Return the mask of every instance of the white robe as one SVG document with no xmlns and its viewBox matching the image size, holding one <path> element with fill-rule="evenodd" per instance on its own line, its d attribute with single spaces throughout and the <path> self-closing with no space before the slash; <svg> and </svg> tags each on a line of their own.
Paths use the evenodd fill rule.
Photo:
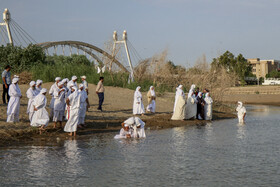
<svg viewBox="0 0 280 187">
<path fill-rule="evenodd" d="M 150 104 L 149 103 L 146 109 L 146 110 L 150 112 L 155 113 L 156 104 L 155 100 L 152 100 Z M 150 89 L 151 96 L 156 97 L 155 91 Z"/>
<path fill-rule="evenodd" d="M 53 121 L 58 122 L 56 121 L 61 121 L 63 120 L 65 105 L 65 92 L 66 94 L 65 90 L 61 92 L 60 91 L 61 89 L 57 88 L 59 89 L 55 89 L 53 93 L 54 103 L 53 112 L 54 110 L 53 117 Z M 60 92 L 60 94 L 58 93 Z"/>
<path fill-rule="evenodd" d="M 145 113 L 144 105 L 143 104 L 142 99 L 142 95 L 140 91 L 135 91 L 134 96 L 133 109 L 133 113 L 134 115 L 138 114 L 142 114 Z"/>
<path fill-rule="evenodd" d="M 176 104 L 177 104 L 179 96 L 185 97 L 185 94 L 182 89 L 178 87 L 179 88 L 176 88 L 175 100 L 174 104 L 173 113 L 175 113 Z"/>
<path fill-rule="evenodd" d="M 145 122 L 144 122 L 138 117 L 131 117 L 124 121 L 124 123 L 128 125 L 129 125 L 131 132 L 131 136 L 134 138 L 146 138 L 145 129 L 144 131 Z M 138 125 L 138 129 L 137 127 Z"/>
<path fill-rule="evenodd" d="M 81 100 L 80 113 L 79 120 L 79 124 L 84 124 L 86 113 L 87 108 L 87 104 L 86 99 L 88 98 L 87 93 L 83 88 L 82 92 L 80 89 L 79 92 L 81 96 Z"/>
<path fill-rule="evenodd" d="M 243 106 L 238 106 L 236 109 L 239 122 L 240 123 L 244 123 L 243 117 L 246 112 L 246 108 Z"/>
<path fill-rule="evenodd" d="M 53 117 L 54 113 L 54 101 L 55 103 L 54 92 L 60 91 L 59 90 L 59 89 L 57 85 L 57 83 L 54 83 L 51 87 L 49 91 L 49 93 L 52 97 L 51 101 L 49 106 L 51 110 L 50 116 Z"/>
<path fill-rule="evenodd" d="M 10 98 L 7 109 L 7 122 L 19 122 L 19 116 L 20 102 L 21 92 L 19 87 L 18 84 L 11 84 L 9 88 L 9 90 L 8 95 L 9 93 Z"/>
<path fill-rule="evenodd" d="M 28 89 L 26 93 L 28 99 L 29 99 L 27 108 L 27 112 L 29 115 L 29 119 L 31 123 L 32 119 L 32 118 L 34 114 L 34 107 L 33 105 L 34 99 L 37 95 L 37 93 L 36 89 L 32 89 L 32 87 Z"/>
<path fill-rule="evenodd" d="M 185 119 L 189 119 L 193 118 L 196 119 L 197 109 L 197 101 L 195 96 L 194 95 L 190 97 L 188 97 L 186 107 L 186 114 Z"/>
<path fill-rule="evenodd" d="M 205 114 L 204 113 L 205 119 L 206 120 L 212 120 L 212 105 L 213 101 L 211 97 L 207 96 L 206 96 L 204 100 L 205 100 L 204 110 Z"/>
<path fill-rule="evenodd" d="M 65 120 L 68 120 L 69 119 L 70 109 L 72 107 L 68 106 L 67 107 L 66 101 L 68 97 L 72 94 L 72 91 L 70 90 L 68 90 L 67 94 L 66 92 L 65 101 L 65 112 L 66 112 L 65 116 Z"/>
<path fill-rule="evenodd" d="M 49 116 L 47 110 L 45 108 L 47 104 L 47 99 L 44 95 L 40 93 L 40 94 L 35 97 L 33 105 L 38 109 L 36 110 L 34 114 L 31 122 L 31 126 L 38 127 L 43 125 L 47 126 L 49 122 Z"/>
<path fill-rule="evenodd" d="M 74 86 L 78 87 L 77 84 L 77 82 L 75 82 L 72 80 L 68 82 L 67 85 L 68 90 L 72 90 L 70 89 L 70 85 L 74 84 Z"/>
<path fill-rule="evenodd" d="M 72 93 L 68 98 L 70 102 L 69 103 L 71 107 L 70 108 L 69 118 L 64 128 L 64 131 L 67 132 L 73 132 L 77 131 L 77 127 L 79 120 L 79 114 L 81 102 L 81 96 L 79 92 L 77 91 L 76 91 Z"/>
<path fill-rule="evenodd" d="M 184 97 L 180 95 L 179 94 L 177 101 L 176 106 L 175 104 L 175 109 L 171 118 L 171 120 L 181 120 L 185 119 L 185 118 L 186 102 Z"/>
<path fill-rule="evenodd" d="M 128 133 L 130 136 L 131 134 L 131 130 L 127 131 L 126 132 L 123 128 L 121 129 L 119 134 L 115 135 L 114 139 L 123 139 L 127 138 Z"/>
</svg>

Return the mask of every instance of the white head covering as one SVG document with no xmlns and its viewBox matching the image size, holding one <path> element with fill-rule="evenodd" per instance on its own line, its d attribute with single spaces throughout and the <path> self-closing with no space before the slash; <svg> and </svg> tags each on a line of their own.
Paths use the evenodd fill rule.
<svg viewBox="0 0 280 187">
<path fill-rule="evenodd" d="M 80 77 L 83 79 L 86 79 L 86 76 L 84 75 Z"/>
<path fill-rule="evenodd" d="M 42 88 L 40 92 L 40 94 L 46 93 L 47 91 L 47 89 L 46 88 Z"/>
<path fill-rule="evenodd" d="M 201 98 L 202 96 L 202 92 L 199 92 L 197 96 L 197 97 Z"/>
<path fill-rule="evenodd" d="M 188 94 L 188 99 L 190 96 L 191 98 L 193 93 L 194 93 L 195 86 L 196 85 L 192 84 Z"/>
<path fill-rule="evenodd" d="M 70 89 L 74 89 L 76 91 L 79 89 L 75 86 L 74 86 Z"/>
<path fill-rule="evenodd" d="M 56 76 L 55 81 L 61 81 L 61 77 L 57 77 Z"/>
<path fill-rule="evenodd" d="M 80 84 L 79 87 L 80 88 L 84 87 L 84 85 L 82 84 Z"/>
<path fill-rule="evenodd" d="M 238 101 L 238 106 L 242 107 L 243 105 L 244 104 L 240 101 Z"/>
<path fill-rule="evenodd" d="M 14 75 L 14 78 L 19 78 L 19 76 L 18 75 Z"/>
<path fill-rule="evenodd" d="M 43 83 L 43 81 L 38 79 L 36 82 L 37 87 L 38 85 Z"/>
<path fill-rule="evenodd" d="M 77 76 L 72 76 L 72 79 L 70 80 L 77 80 Z"/>
<path fill-rule="evenodd" d="M 182 89 L 183 85 L 179 85 L 178 88 Z"/>
<path fill-rule="evenodd" d="M 13 78 L 12 81 L 13 84 L 16 84 L 19 80 L 19 78 Z"/>
<path fill-rule="evenodd" d="M 66 77 L 65 79 L 68 84 L 69 80 L 68 77 L 67 79 Z"/>
<path fill-rule="evenodd" d="M 31 88 L 33 86 L 37 84 L 36 83 L 35 81 L 31 81 L 29 85 L 30 85 Z"/>
<path fill-rule="evenodd" d="M 151 86 L 150 85 L 150 89 L 151 95 L 155 97 L 156 96 L 155 93 L 154 89 L 151 89 L 155 87 Z"/>
<path fill-rule="evenodd" d="M 124 127 L 129 127 L 129 125 L 128 124 L 124 124 Z"/>
<path fill-rule="evenodd" d="M 140 91 L 141 87 L 139 85 L 136 89 L 136 91 Z"/>
<path fill-rule="evenodd" d="M 72 87 L 76 85 L 72 82 L 71 82 L 69 86 L 70 89 Z"/>
<path fill-rule="evenodd" d="M 205 95 L 205 97 L 209 97 L 209 93 L 207 92 Z"/>
<path fill-rule="evenodd" d="M 56 85 L 60 86 L 64 85 L 63 81 L 61 81 Z"/>
</svg>

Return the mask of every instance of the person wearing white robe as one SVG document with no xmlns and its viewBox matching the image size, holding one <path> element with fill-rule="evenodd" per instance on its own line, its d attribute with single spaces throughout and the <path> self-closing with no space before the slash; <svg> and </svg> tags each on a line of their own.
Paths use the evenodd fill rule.
<svg viewBox="0 0 280 187">
<path fill-rule="evenodd" d="M 173 114 L 171 118 L 171 120 L 184 120 L 185 118 L 186 102 L 185 98 L 185 94 L 182 89 L 183 87 L 181 84 L 177 89 L 175 99 L 174 109 Z"/>
<path fill-rule="evenodd" d="M 54 89 L 53 95 L 54 101 L 54 107 L 53 109 L 54 111 L 53 115 L 54 127 L 55 129 L 58 121 L 60 124 L 60 126 L 62 126 L 62 122 L 64 114 L 65 106 L 65 97 L 66 91 L 63 87 L 63 82 L 59 82 L 57 86 L 58 86 L 58 89 Z"/>
<path fill-rule="evenodd" d="M 8 103 L 7 112 L 7 122 L 19 122 L 19 116 L 20 104 L 20 100 L 22 97 L 20 89 L 18 85 L 19 78 L 13 78 L 12 83 L 9 88 L 9 92 L 8 93 L 10 97 L 10 99 Z"/>
<path fill-rule="evenodd" d="M 34 99 L 34 100 L 33 104 L 35 113 L 34 114 L 30 125 L 34 127 L 40 127 L 40 134 L 41 134 L 45 127 L 48 125 L 49 121 L 49 116 L 47 111 L 45 108 L 47 104 L 47 100 L 46 96 L 47 90 L 48 89 L 42 88 L 40 92 Z"/>
<path fill-rule="evenodd" d="M 188 95 L 186 107 L 186 114 L 185 119 L 196 119 L 197 111 L 197 102 L 196 97 L 194 93 L 195 85 L 193 84 L 190 89 Z"/>
<path fill-rule="evenodd" d="M 27 109 L 27 114 L 29 115 L 29 119 L 31 123 L 32 119 L 34 112 L 34 107 L 33 105 L 34 99 L 37 95 L 36 88 L 35 89 L 36 84 L 35 81 L 31 81 L 30 83 L 30 87 L 27 91 L 26 93 L 28 100 L 29 98 Z"/>
<path fill-rule="evenodd" d="M 145 130 L 144 129 L 145 125 L 145 121 L 144 123 L 139 117 L 134 117 L 135 123 L 136 128 L 137 136 L 134 135 L 135 138 L 146 138 Z"/>
<path fill-rule="evenodd" d="M 66 94 L 65 100 L 65 104 L 67 100 L 67 98 L 72 94 L 73 90 L 72 92 L 72 87 L 76 86 L 72 83 L 69 85 L 69 89 L 70 88 Z M 65 116 L 65 120 L 68 120 L 69 119 L 70 107 L 70 105 L 69 107 L 66 103 L 65 108 L 65 112 L 66 112 Z"/>
<path fill-rule="evenodd" d="M 58 84 L 61 80 L 61 79 L 60 77 L 56 77 L 55 80 L 55 82 L 51 87 L 49 91 L 49 93 L 51 96 L 52 97 L 51 100 L 49 107 L 51 109 L 50 112 L 50 117 L 53 118 L 54 114 L 54 104 L 55 100 L 54 96 L 54 92 L 57 92 L 59 90 L 58 85 Z"/>
<path fill-rule="evenodd" d="M 70 105 L 70 109 L 69 118 L 64 128 L 65 133 L 66 132 L 69 132 L 69 135 L 72 136 L 74 131 L 74 136 L 76 136 L 77 126 L 79 122 L 79 116 L 81 101 L 81 96 L 79 92 L 78 93 L 78 88 L 74 86 L 72 89 L 73 93 L 68 97 L 66 102 L 69 107 Z"/>
<path fill-rule="evenodd" d="M 36 88 L 35 86 L 37 95 L 39 94 L 42 88 L 41 87 L 43 83 L 43 81 L 38 79 L 36 82 Z"/>
<path fill-rule="evenodd" d="M 175 113 L 176 104 L 177 104 L 179 96 L 183 96 L 181 97 L 185 98 L 185 94 L 182 88 L 183 88 L 183 85 L 179 85 L 176 89 L 175 100 L 174 104 L 173 113 Z"/>
<path fill-rule="evenodd" d="M 240 123 L 244 123 L 245 118 L 246 114 L 246 108 L 244 107 L 242 102 L 240 101 L 238 101 L 238 107 L 236 109 L 239 122 Z"/>
<path fill-rule="evenodd" d="M 135 115 L 139 114 L 144 115 L 145 111 L 144 106 L 142 100 L 142 95 L 140 91 L 141 87 L 139 85 L 136 89 L 135 93 L 134 94 L 133 110 L 133 114 Z"/>
<path fill-rule="evenodd" d="M 123 124 L 123 128 L 121 128 L 120 133 L 116 135 L 115 135 L 114 139 L 122 139 L 131 138 L 131 130 L 128 124 Z"/>
<path fill-rule="evenodd" d="M 211 98 L 209 93 L 206 93 L 205 97 L 204 101 L 205 100 L 204 110 L 205 114 L 204 117 L 205 115 L 205 120 L 212 120 L 212 106 L 213 102 L 212 98 Z"/>
<path fill-rule="evenodd" d="M 77 87 L 77 76 L 73 75 L 75 76 L 72 76 L 71 81 L 70 81 L 67 83 L 67 87 L 70 91 L 70 85 L 75 84 L 73 85 Z"/>
<path fill-rule="evenodd" d="M 81 84 L 79 86 L 79 92 L 81 96 L 81 101 L 80 112 L 79 121 L 79 125 L 84 126 L 85 124 L 85 119 L 87 108 L 91 107 L 90 106 L 88 101 L 88 97 L 87 93 L 84 88 L 84 86 L 85 85 Z"/>
<path fill-rule="evenodd" d="M 156 93 L 155 95 L 154 87 L 152 86 L 150 86 L 150 89 L 147 94 L 148 102 L 147 111 L 150 112 L 155 113 L 156 101 L 155 103 L 156 97 Z"/>
</svg>

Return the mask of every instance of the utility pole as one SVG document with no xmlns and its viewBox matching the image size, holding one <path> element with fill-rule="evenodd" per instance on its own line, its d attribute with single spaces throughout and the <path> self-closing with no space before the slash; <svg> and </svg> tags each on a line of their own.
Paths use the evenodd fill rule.
<svg viewBox="0 0 280 187">
<path fill-rule="evenodd" d="M 130 76 L 129 80 L 130 82 L 134 82 L 134 74 L 133 67 L 131 61 L 129 50 L 127 44 L 127 33 L 125 29 L 123 32 L 123 36 L 122 40 L 118 40 L 117 33 L 118 32 L 114 31 L 113 36 L 113 40 L 114 40 L 112 56 L 115 58 L 116 54 L 115 55 L 116 51 L 116 45 L 119 44 L 124 44 L 124 45 L 126 52 L 127 58 L 130 68 Z M 113 59 L 110 64 L 109 70 L 111 71 L 112 67 Z"/>
<path fill-rule="evenodd" d="M 11 32 L 9 23 L 11 19 L 11 15 L 8 9 L 6 8 L 3 13 L 3 21 L 5 22 L 1 23 L 0 24 L 1 25 L 5 25 L 7 30 L 9 41 L 12 46 L 13 44 L 13 40 Z"/>
</svg>

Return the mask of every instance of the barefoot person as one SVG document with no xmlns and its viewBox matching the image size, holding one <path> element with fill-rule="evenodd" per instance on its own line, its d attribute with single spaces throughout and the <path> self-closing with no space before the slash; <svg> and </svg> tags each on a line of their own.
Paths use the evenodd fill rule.
<svg viewBox="0 0 280 187">
<path fill-rule="evenodd" d="M 69 135 L 72 136 L 74 131 L 74 136 L 76 136 L 77 126 L 79 122 L 79 114 L 81 102 L 81 96 L 79 92 L 78 93 L 78 88 L 74 86 L 72 89 L 73 93 L 67 98 L 66 103 L 70 108 L 69 118 L 64 128 L 65 133 L 66 132 L 69 132 Z"/>
<path fill-rule="evenodd" d="M 150 89 L 147 94 L 148 101 L 147 112 L 150 112 L 155 113 L 156 101 L 155 103 L 156 98 L 156 94 L 155 93 L 153 85 L 152 87 L 151 85 Z"/>
<path fill-rule="evenodd" d="M 236 110 L 238 113 L 237 112 L 239 123 L 244 123 L 245 118 L 246 114 L 246 108 L 244 107 L 242 102 L 240 101 L 238 101 L 238 108 L 237 106 Z"/>
<path fill-rule="evenodd" d="M 47 111 L 45 108 L 47 103 L 47 99 L 45 95 L 46 95 L 48 89 L 42 88 L 39 94 L 35 97 L 33 105 L 34 105 L 34 109 L 35 113 L 34 114 L 30 125 L 34 127 L 40 127 L 40 134 L 41 134 L 45 127 L 48 125 L 49 121 L 49 116 Z"/>
<path fill-rule="evenodd" d="M 141 87 L 139 85 L 136 89 L 135 93 L 134 94 L 133 110 L 133 114 L 135 115 L 139 114 L 144 115 L 145 111 L 144 106 L 142 100 L 142 95 L 140 91 Z"/>
<path fill-rule="evenodd" d="M 27 91 L 26 93 L 28 100 L 29 98 L 27 109 L 27 114 L 28 112 L 30 123 L 32 120 L 32 118 L 35 111 L 34 110 L 33 104 L 34 100 L 34 99 L 37 95 L 36 88 L 35 89 L 36 84 L 35 81 L 31 81 L 30 83 L 30 87 Z"/>
<path fill-rule="evenodd" d="M 19 79 L 17 78 L 13 78 L 12 83 L 9 88 L 9 93 L 10 98 L 7 109 L 7 122 L 19 122 L 20 102 L 21 97 L 22 99 L 22 95 L 19 87 L 18 84 Z"/>
<path fill-rule="evenodd" d="M 97 109 L 98 110 L 102 111 L 102 105 L 104 101 L 104 92 L 105 90 L 103 85 L 104 79 L 104 77 L 100 77 L 99 81 L 96 88 L 96 94 L 98 95 L 99 101 L 99 105 Z"/>
<path fill-rule="evenodd" d="M 65 106 L 65 98 L 66 90 L 62 87 L 64 87 L 64 83 L 63 82 L 59 82 L 57 86 L 58 86 L 58 89 L 55 89 L 53 93 L 54 103 L 54 113 L 53 115 L 54 127 L 55 129 L 58 121 L 59 123 L 62 128 L 62 123 L 64 114 Z"/>
<path fill-rule="evenodd" d="M 85 85 L 81 84 L 79 86 L 79 92 L 81 96 L 81 103 L 80 112 L 79 121 L 79 125 L 84 126 L 85 126 L 85 119 L 87 108 L 91 107 L 90 106 L 89 104 L 87 92 L 85 91 L 84 86 Z"/>
</svg>

